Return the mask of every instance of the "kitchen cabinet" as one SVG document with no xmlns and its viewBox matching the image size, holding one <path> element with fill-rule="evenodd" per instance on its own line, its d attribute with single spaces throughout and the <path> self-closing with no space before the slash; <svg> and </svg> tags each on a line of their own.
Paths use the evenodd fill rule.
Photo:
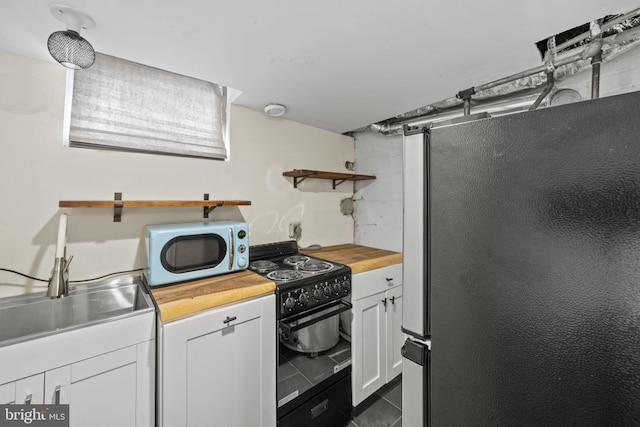
<svg viewBox="0 0 640 427">
<path fill-rule="evenodd" d="M 0 365 L 9 368 L 0 370 L 0 404 L 51 404 L 60 403 L 69 405 L 70 427 L 110 427 L 114 426 L 151 427 L 155 426 L 155 312 L 151 308 L 142 314 L 28 340 L 0 348 Z"/>
<path fill-rule="evenodd" d="M 218 425 L 228 427 L 274 427 L 276 423 L 276 363 L 275 295 L 271 294 L 206 310 L 199 313 L 163 324 L 161 334 L 160 397 L 159 401 L 160 427 L 186 426 L 191 427 Z"/>
<path fill-rule="evenodd" d="M 401 263 L 356 274 L 352 277 L 353 285 L 352 292 L 353 310 L 352 331 L 351 335 L 353 360 L 353 405 L 357 406 L 381 387 L 399 375 L 402 370 L 401 348 L 404 341 L 404 335 L 401 330 L 402 312 L 402 274 Z"/>
<path fill-rule="evenodd" d="M 146 425 L 143 414 L 139 414 L 137 402 L 153 398 L 153 390 L 146 387 L 137 387 L 140 378 L 140 373 L 145 371 L 138 366 L 138 361 L 145 359 L 138 356 L 154 350 L 150 346 L 140 345 L 126 348 L 77 363 L 71 366 L 69 402 L 71 411 L 71 426 L 131 426 Z M 63 404 L 65 399 L 64 393 L 61 397 Z M 99 420 L 95 415 L 100 414 Z"/>
<path fill-rule="evenodd" d="M 153 426 L 152 408 L 153 404 L 153 363 L 150 357 L 155 352 L 153 342 L 149 341 L 94 357 L 1 385 L 0 390 L 0 403 L 5 404 L 19 403 L 42 404 L 70 404 L 70 427 L 108 427 L 116 425 L 123 427 Z"/>
</svg>

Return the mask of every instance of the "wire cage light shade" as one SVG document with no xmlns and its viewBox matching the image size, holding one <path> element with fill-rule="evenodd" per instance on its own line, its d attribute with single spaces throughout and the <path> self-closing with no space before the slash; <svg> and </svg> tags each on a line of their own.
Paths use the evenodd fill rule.
<svg viewBox="0 0 640 427">
<path fill-rule="evenodd" d="M 47 44 L 49 52 L 56 61 L 67 68 L 74 69 L 85 69 L 91 67 L 95 60 L 95 52 L 91 44 L 77 32 L 72 30 L 58 31 L 53 33 L 49 36 Z"/>
</svg>

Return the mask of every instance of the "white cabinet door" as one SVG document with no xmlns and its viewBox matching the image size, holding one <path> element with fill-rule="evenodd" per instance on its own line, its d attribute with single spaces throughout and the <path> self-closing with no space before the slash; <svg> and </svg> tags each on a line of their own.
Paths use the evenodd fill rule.
<svg viewBox="0 0 640 427">
<path fill-rule="evenodd" d="M 71 370 L 71 366 L 67 365 L 56 369 L 45 372 L 44 377 L 45 381 L 44 384 L 44 404 L 69 404 L 70 400 Z"/>
<path fill-rule="evenodd" d="M 403 304 L 401 264 L 397 264 L 353 275 L 353 315 L 351 341 L 352 339 L 352 376 L 353 406 L 357 405 L 402 372 L 402 363 L 401 348 L 404 343 L 404 335 L 401 331 Z"/>
<path fill-rule="evenodd" d="M 223 425 L 230 427 L 255 426 L 263 426 L 259 409 L 247 403 L 252 402 L 259 403 L 261 399 L 261 323 L 259 317 L 239 324 L 212 332 L 203 336 L 191 339 L 187 343 L 187 367 L 187 426 L 193 427 L 210 425 L 212 419 Z"/>
<path fill-rule="evenodd" d="M 161 380 L 161 426 L 168 427 L 178 426 L 199 427 L 211 426 L 240 427 L 276 427 L 276 362 L 275 295 L 260 298 L 213 309 L 188 318 L 167 323 L 163 329 L 163 342 Z"/>
<path fill-rule="evenodd" d="M 386 335 L 387 339 L 386 348 L 386 382 L 389 382 L 402 372 L 402 360 L 401 349 L 405 340 L 405 336 L 401 329 L 402 324 L 403 302 L 403 289 L 401 285 L 386 292 L 386 296 L 388 301 L 386 315 Z"/>
<path fill-rule="evenodd" d="M 16 390 L 16 386 L 15 382 L 12 382 L 0 385 L 0 404 L 11 404 L 15 403 Z"/>
<path fill-rule="evenodd" d="M 44 374 L 42 373 L 16 381 L 15 404 L 44 404 Z"/>
<path fill-rule="evenodd" d="M 352 339 L 353 391 L 353 405 L 357 405 L 385 384 L 384 360 L 386 356 L 385 341 L 386 328 L 384 307 L 382 301 L 384 297 L 384 291 L 353 302 L 354 317 L 353 322 Z"/>
<path fill-rule="evenodd" d="M 114 426 L 123 427 L 136 427 L 136 384 L 137 380 L 136 367 L 137 356 L 136 345 L 73 364 L 71 368 L 70 411 L 70 427 L 110 427 Z"/>
</svg>

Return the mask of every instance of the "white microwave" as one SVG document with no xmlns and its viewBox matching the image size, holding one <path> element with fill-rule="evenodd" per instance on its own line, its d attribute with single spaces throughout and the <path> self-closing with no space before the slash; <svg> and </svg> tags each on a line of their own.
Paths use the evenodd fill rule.
<svg viewBox="0 0 640 427">
<path fill-rule="evenodd" d="M 149 286 L 156 286 L 196 279 L 246 269 L 249 263 L 249 236 L 247 224 L 243 222 L 227 221 L 217 221 L 182 224 L 152 225 L 145 226 L 145 232 L 147 252 L 147 263 L 145 274 Z"/>
</svg>

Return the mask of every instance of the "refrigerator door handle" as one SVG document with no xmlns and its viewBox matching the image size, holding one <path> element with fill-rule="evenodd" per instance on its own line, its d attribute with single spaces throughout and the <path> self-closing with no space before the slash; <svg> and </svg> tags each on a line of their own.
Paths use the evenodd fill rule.
<svg viewBox="0 0 640 427">
<path fill-rule="evenodd" d="M 407 359 L 420 366 L 426 366 L 427 362 L 427 353 L 430 349 L 431 345 L 430 339 L 423 343 L 414 341 L 410 339 L 407 339 L 401 349 L 401 353 L 403 357 Z"/>
</svg>

